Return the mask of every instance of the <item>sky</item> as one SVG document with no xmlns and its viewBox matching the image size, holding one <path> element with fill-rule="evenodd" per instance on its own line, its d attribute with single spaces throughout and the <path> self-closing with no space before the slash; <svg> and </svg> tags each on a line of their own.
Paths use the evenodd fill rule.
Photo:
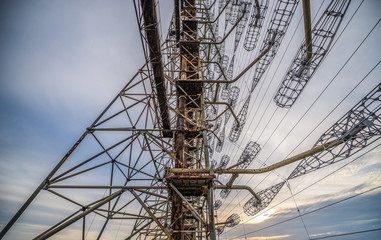
<svg viewBox="0 0 381 240">
<path fill-rule="evenodd" d="M 0 2 L 0 159 L 0 230 L 5 225 L 22 204 L 101 111 L 144 63 L 144 58 L 132 1 L 49 1 L 45 0 L 25 1 L 4 1 Z M 342 36 L 289 113 L 284 109 L 277 110 L 273 103 L 266 107 L 303 38 L 303 26 L 297 25 L 302 13 L 299 5 L 283 43 L 291 42 L 290 47 L 282 44 L 265 80 L 255 93 L 258 98 L 251 106 L 249 117 L 251 124 L 246 124 L 243 137 L 235 144 L 227 143 L 223 152 L 213 155 L 216 160 L 227 153 L 236 158 L 250 139 L 266 146 L 251 167 L 259 167 L 262 161 L 275 162 L 310 148 L 321 134 L 380 82 L 379 77 L 381 70 L 379 66 L 301 144 L 297 145 L 351 90 L 380 60 L 381 27 L 377 26 L 370 36 L 342 71 L 283 143 L 283 139 L 302 115 L 323 90 L 380 17 L 381 2 L 374 0 L 365 1 Z M 225 219 L 233 212 L 241 214 L 243 223 L 234 228 L 226 229 L 219 239 L 305 239 L 350 232 L 381 228 L 380 190 L 381 182 L 381 149 L 378 141 L 348 159 L 327 168 L 290 181 L 290 189 L 284 187 L 268 208 L 255 218 L 245 216 L 241 208 L 249 197 L 245 192 L 232 193 L 218 212 L 218 220 Z M 56 206 L 53 200 L 41 195 L 31 209 L 27 210 L 5 239 L 27 239 L 50 224 L 56 213 L 66 214 L 66 206 Z M 280 181 L 279 176 L 287 177 L 296 165 L 291 165 L 271 174 L 265 179 L 261 176 L 239 178 L 237 184 L 246 184 L 259 191 Z M 161 1 L 160 8 L 163 36 L 165 36 L 172 11 L 170 1 Z M 381 235 L 380 231 L 341 237 L 332 239 L 379 239 Z M 70 230 L 52 239 L 78 239 L 79 225 L 74 225 Z M 242 90 L 237 109 L 242 105 L 248 91 L 243 81 L 253 75 L 252 70 L 237 84 Z M 348 21 L 361 1 L 352 1 L 342 25 Z M 309 212 L 370 189 L 374 190 L 314 212 Z M 325 7 L 328 1 L 312 1 L 312 17 L 317 13 L 321 2 Z M 117 224 L 104 239 L 117 239 L 119 230 Z M 242 69 L 250 58 L 242 58 L 237 69 Z M 280 127 L 276 128 L 282 116 L 286 116 Z M 232 38 L 228 38 L 227 46 L 232 44 Z M 300 219 L 297 208 L 301 214 L 308 213 Z M 270 117 L 276 109 L 273 122 Z M 271 153 L 279 143 L 277 151 Z M 275 75 L 273 84 L 270 77 Z M 376 147 L 365 155 L 360 155 Z M 89 230 L 89 240 L 93 236 Z M 227 53 L 233 50 L 227 47 Z M 281 53 L 286 53 L 282 60 Z"/>
</svg>

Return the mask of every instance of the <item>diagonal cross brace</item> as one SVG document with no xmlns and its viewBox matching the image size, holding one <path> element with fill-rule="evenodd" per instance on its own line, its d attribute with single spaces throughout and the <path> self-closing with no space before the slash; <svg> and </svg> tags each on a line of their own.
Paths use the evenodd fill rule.
<svg viewBox="0 0 381 240">
<path fill-rule="evenodd" d="M 191 210 L 192 215 L 199 221 L 203 223 L 205 226 L 206 224 L 204 220 L 203 222 L 203 220 L 196 210 L 193 207 L 180 192 L 173 184 L 169 182 L 170 187 L 175 191 L 178 196 L 182 199 Z"/>
<path fill-rule="evenodd" d="M 138 201 L 143 207 L 146 211 L 152 218 L 156 223 L 163 231 L 166 235 L 167 235 L 168 239 L 174 239 L 171 236 L 171 235 L 167 228 L 164 227 L 156 217 L 151 211 L 148 207 L 135 192 L 134 190 L 130 190 L 130 191 Z"/>
</svg>

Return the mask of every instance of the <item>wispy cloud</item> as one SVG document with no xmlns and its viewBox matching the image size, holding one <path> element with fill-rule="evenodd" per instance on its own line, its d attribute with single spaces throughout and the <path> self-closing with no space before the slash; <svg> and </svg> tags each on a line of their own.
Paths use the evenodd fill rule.
<svg viewBox="0 0 381 240">
<path fill-rule="evenodd" d="M 318 237 L 331 235 L 335 234 L 339 234 L 343 232 L 333 231 L 332 232 L 328 232 L 315 234 L 310 234 L 310 237 Z"/>
<path fill-rule="evenodd" d="M 8 1 L 10 5 L 0 9 L 2 13 L 0 47 L 2 54 L 0 61 L 0 99 L 3 103 L 0 107 L 0 152 L 0 195 L 1 223 L 8 221 L 20 205 L 53 167 L 84 129 L 138 69 L 144 61 L 132 3 L 120 1 L 93 1 L 91 5 L 80 1 L 63 2 L 57 1 L 39 1 L 27 2 Z M 260 106 L 258 99 L 248 117 L 253 124 L 246 124 L 242 144 L 255 139 L 261 144 L 268 143 L 258 156 L 262 163 L 268 159 L 267 165 L 282 160 L 333 107 L 332 103 L 344 97 L 367 69 L 358 63 L 364 57 L 366 61 L 377 58 L 378 34 L 371 39 L 369 50 L 361 50 L 361 55 L 347 72 L 325 94 L 272 156 L 267 158 L 287 134 L 291 126 L 296 122 L 335 73 L 343 57 L 329 58 L 323 71 L 319 71 L 304 94 L 304 99 L 297 102 L 281 125 L 269 118 L 277 106 L 270 104 L 269 109 L 261 108 L 255 115 L 255 109 Z M 381 183 L 380 164 L 381 148 L 359 161 L 355 162 L 325 181 L 294 198 L 302 213 L 331 202 L 354 194 Z M 57 222 L 57 216 L 67 216 L 69 210 L 78 208 L 67 203 L 59 204 L 55 197 L 40 196 L 12 231 L 9 239 L 26 239 L 48 228 L 48 222 Z M 344 215 L 349 212 L 360 219 L 348 217 L 345 221 L 360 226 L 379 224 L 380 219 L 372 207 L 377 208 L 377 202 L 368 197 L 351 205 L 351 209 L 337 209 L 325 212 L 327 219 L 319 215 L 306 219 L 307 227 L 313 228 L 312 235 L 331 234 L 323 225 L 332 226 L 336 214 Z M 290 155 L 296 154 L 310 148 L 323 131 L 333 123 L 362 97 L 365 92 L 379 82 L 379 78 L 371 78 L 366 82 Z M 248 232 L 297 215 L 293 198 L 278 206 L 264 211 L 244 225 Z M 247 184 L 259 191 L 280 181 L 291 172 L 293 165 L 270 174 L 268 178 L 245 176 L 239 183 Z M 280 231 L 293 229 L 301 235 L 281 233 L 277 234 L 260 232 L 259 237 L 251 237 L 247 239 L 274 239 L 291 238 L 305 234 L 298 220 L 285 227 L 281 226 Z M 119 237 L 126 235 L 133 221 L 113 221 L 103 239 L 114 239 L 120 230 Z M 304 177 L 290 181 L 294 193 L 322 176 L 321 170 Z M 367 29 L 361 26 L 348 31 L 355 39 L 338 47 L 342 53 L 349 54 L 347 44 L 354 45 Z M 75 224 L 57 236 L 57 239 L 78 239 L 81 233 L 79 225 Z M 102 226 L 104 219 L 90 216 L 86 219 L 93 225 L 86 238 L 95 239 L 97 230 Z M 245 215 L 235 199 L 231 204 L 224 203 L 222 215 L 233 212 L 241 213 L 243 220 L 251 219 Z M 81 202 L 99 199 L 103 192 L 84 196 L 75 191 L 73 198 Z M 269 208 L 290 197 L 290 192 L 285 186 Z M 259 99 L 267 93 L 265 103 L 273 101 L 270 96 L 278 85 L 273 81 L 269 87 L 270 91 L 259 91 Z M 377 6 L 364 11 L 366 16 L 359 22 L 366 22 L 373 16 L 378 18 Z M 166 1 L 162 1 L 162 16 L 167 23 L 171 16 L 170 8 L 165 9 Z M 230 149 L 232 160 L 236 160 L 243 147 L 239 145 Z M 279 108 L 273 117 L 279 121 L 287 111 Z M 240 193 L 239 200 L 243 203 L 251 196 Z M 343 165 L 345 161 L 325 170 L 324 174 Z M 269 126 L 260 133 L 267 122 Z M 165 35 L 167 24 L 162 28 Z M 256 161 L 252 167 L 261 165 Z M 260 126 L 254 133 L 254 126 Z M 221 157 L 216 152 L 214 158 Z M 339 223 L 338 228 L 345 228 Z M 272 135 L 271 141 L 266 141 Z"/>
<path fill-rule="evenodd" d="M 257 237 L 241 238 L 234 238 L 234 240 L 266 240 L 281 239 L 289 237 L 291 237 L 291 235 L 278 235 L 276 236 L 263 236 Z"/>
</svg>

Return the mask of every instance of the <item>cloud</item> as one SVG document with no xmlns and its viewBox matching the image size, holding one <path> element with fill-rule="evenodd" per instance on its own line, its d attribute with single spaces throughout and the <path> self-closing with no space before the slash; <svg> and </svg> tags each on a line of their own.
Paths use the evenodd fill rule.
<svg viewBox="0 0 381 240">
<path fill-rule="evenodd" d="M 343 199 L 343 197 L 336 200 L 329 199 L 310 205 L 299 205 L 300 215 L 309 212 L 309 214 L 303 215 L 303 220 L 306 227 L 311 236 L 319 236 L 357 231 L 371 228 L 375 228 L 381 224 L 381 207 L 378 203 L 381 191 L 375 191 L 335 204 L 331 204 Z M 277 211 L 269 218 L 265 221 L 254 225 L 247 223 L 244 224 L 245 236 L 250 237 L 254 235 L 261 236 L 275 232 L 292 234 L 300 239 L 305 233 L 303 225 L 300 219 L 298 211 L 294 208 L 284 209 Z M 229 236 L 241 237 L 243 232 L 237 228 L 229 232 Z M 367 206 L 374 206 L 371 210 Z M 326 208 L 319 209 L 324 206 L 329 206 Z M 315 212 L 316 208 L 321 210 Z M 369 239 L 378 239 L 369 237 Z M 296 239 L 291 237 L 288 239 Z"/>
<path fill-rule="evenodd" d="M 132 4 L 103 3 L 99 1 L 93 3 L 91 9 L 84 3 L 68 4 L 39 2 L 27 6 L 14 3 L 6 9 L 11 9 L 13 14 L 8 14 L 5 38 L 0 46 L 4 55 L 0 64 L 3 92 L 9 96 L 17 96 L 18 100 L 45 115 L 50 115 L 64 110 L 74 115 L 80 112 L 84 115 L 90 111 L 100 112 L 100 106 L 105 106 L 117 93 L 123 86 L 127 79 L 135 73 L 144 62 L 141 46 L 131 48 L 128 42 L 140 42 L 139 34 L 130 34 L 133 28 L 137 32 L 137 25 L 133 24 L 130 28 L 124 27 L 123 22 L 135 22 L 135 15 Z"/>
<path fill-rule="evenodd" d="M 33 236 L 37 236 L 38 235 L 50 227 L 49 225 L 29 224 L 22 223 L 16 225 L 15 228 L 16 231 L 10 231 L 8 235 L 7 235 L 5 239 L 30 239 L 32 235 Z M 55 235 L 54 234 L 54 239 L 61 240 L 76 240 L 82 235 L 82 231 L 80 228 L 76 229 L 72 229 L 68 228 L 60 232 Z M 94 239 L 98 236 L 98 232 L 96 231 L 88 231 L 85 236 L 89 239 Z M 113 239 L 111 238 L 106 238 L 109 239 Z"/>
<path fill-rule="evenodd" d="M 129 78 L 137 71 L 143 61 L 143 56 L 132 4 L 118 1 L 95 1 L 90 5 L 84 2 L 33 1 L 33 3 L 18 3 L 14 0 L 11 7 L 2 8 L 1 30 L 3 34 L 1 40 L 0 79 L 1 121 L 0 202 L 3 222 L 11 217 L 18 205 L 22 203 L 71 145 L 89 123 L 115 95 Z M 349 42 L 343 38 L 336 47 L 332 56 L 328 56 L 323 71 L 319 71 L 289 113 L 282 124 L 278 126 L 280 120 L 288 110 L 280 109 L 271 117 L 276 108 L 272 101 L 272 96 L 288 64 L 281 64 L 281 74 L 276 74 L 274 83 L 264 78 L 262 90 L 257 89 L 258 99 L 251 107 L 242 142 L 224 146 L 224 152 L 214 154 L 217 160 L 223 154 L 228 153 L 235 162 L 248 140 L 254 140 L 266 147 L 258 156 L 262 163 L 267 160 L 268 165 L 284 158 L 322 119 L 333 108 L 332 104 L 343 98 L 366 72 L 369 62 L 379 58 L 377 51 L 379 33 L 371 38 L 366 49 L 362 49 L 345 74 L 339 77 L 302 121 L 272 155 L 273 151 L 334 75 L 344 58 L 368 29 L 363 23 L 378 18 L 377 7 L 369 8 L 362 15 L 363 19 L 347 32 Z M 379 163 L 381 148 L 361 160 L 355 162 L 333 176 L 295 197 L 300 210 L 304 212 L 364 190 L 380 183 L 380 167 Z M 319 235 L 331 232 L 319 225 L 327 224 L 327 228 L 331 227 L 336 214 L 354 213 L 349 223 L 364 226 L 378 224 L 379 218 L 374 210 L 378 206 L 376 201 L 367 201 L 357 202 L 347 209 L 327 212 L 328 220 L 317 216 L 306 221 L 308 227 L 314 226 L 313 234 Z M 59 206 L 52 196 L 38 201 L 23 220 L 19 234 L 48 228 L 45 221 L 55 219 L 57 213 L 65 215 L 70 206 L 63 204 Z M 285 186 L 269 207 L 245 226 L 248 231 L 297 215 L 293 198 L 277 207 L 269 209 L 290 196 L 290 191 Z M 373 77 L 366 81 L 314 132 L 290 155 L 309 149 L 322 132 L 363 97 L 364 93 L 378 83 L 378 78 Z M 246 176 L 235 183 L 249 184 L 258 191 L 277 183 L 287 176 L 294 165 L 270 173 L 266 179 L 262 176 Z M 242 206 L 250 196 L 236 191 L 238 198 L 232 199 L 233 193 L 224 203 L 223 210 L 219 213 L 222 218 L 234 212 L 241 213 L 243 220 L 250 219 L 242 213 Z M 262 233 L 255 239 L 288 238 L 306 235 L 298 219 L 282 230 L 282 234 Z M 346 161 L 290 182 L 294 193 L 326 174 L 344 165 Z M 75 225 L 57 237 L 62 239 L 79 238 L 80 226 Z M 171 16 L 171 8 L 165 6 L 171 1 L 161 1 L 162 19 L 168 22 Z M 118 223 L 109 227 L 104 239 L 114 239 L 120 229 Z M 97 194 L 84 196 L 74 192 L 76 200 L 86 202 Z M 240 81 L 241 94 L 239 101 L 245 99 L 247 90 Z M 123 224 L 121 232 L 130 229 L 129 221 L 119 221 Z M 102 225 L 102 219 L 95 218 L 94 229 Z M 88 238 L 93 239 L 96 234 L 90 231 Z M 232 121 L 225 127 L 228 134 Z M 167 24 L 162 28 L 165 35 Z M 287 234 L 286 230 L 292 232 L 295 227 L 293 234 Z M 378 70 L 371 76 L 378 76 Z M 269 70 L 274 71 L 275 63 Z M 266 142 L 275 129 L 274 135 Z M 289 59 L 294 54 L 286 54 Z M 253 168 L 261 163 L 253 163 Z M 14 238 L 29 239 L 23 236 Z M 304 32 L 301 27 L 297 33 Z M 264 91 L 268 85 L 270 91 Z M 259 104 L 263 95 L 263 103 Z M 254 114 L 258 106 L 259 111 Z"/>
<path fill-rule="evenodd" d="M 281 239 L 286 238 L 292 236 L 290 235 L 279 235 L 277 236 L 263 236 L 257 237 L 241 238 L 236 238 L 233 240 L 264 240 Z"/>
<path fill-rule="evenodd" d="M 263 213 L 256 215 L 256 217 L 252 219 L 247 222 L 249 224 L 256 224 L 264 222 L 268 220 L 273 217 L 272 215 L 277 211 L 273 209 L 271 209 Z"/>
<path fill-rule="evenodd" d="M 314 234 L 310 234 L 310 237 L 319 237 L 324 236 L 337 234 L 341 234 L 343 232 L 338 232 L 332 231 L 334 232 L 329 232 Z"/>
</svg>

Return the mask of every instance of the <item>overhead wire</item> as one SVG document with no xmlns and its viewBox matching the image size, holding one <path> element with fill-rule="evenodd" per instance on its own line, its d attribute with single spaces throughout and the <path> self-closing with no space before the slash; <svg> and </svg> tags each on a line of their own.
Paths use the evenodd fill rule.
<svg viewBox="0 0 381 240">
<path fill-rule="evenodd" d="M 380 63 L 381 61 L 380 61 L 363 77 L 349 93 L 335 106 L 323 120 L 308 134 L 291 152 L 292 152 L 297 149 L 296 148 L 300 146 L 302 142 L 306 140 L 308 136 L 310 136 L 312 132 L 316 130 L 324 121 L 340 104 L 360 85 L 373 71 Z M 290 192 L 293 197 L 293 200 L 295 204 L 297 211 L 302 222 L 305 230 L 308 236 L 308 239 L 311 240 L 311 238 L 306 225 L 301 214 L 295 198 L 293 195 L 291 187 L 287 179 L 286 182 L 288 188 Z M 289 153 L 288 157 L 290 155 Z"/>
<path fill-rule="evenodd" d="M 369 189 L 359 193 L 353 195 L 328 204 L 323 206 L 309 211 L 302 214 L 300 215 L 304 216 L 309 214 L 314 213 L 327 208 L 338 204 L 349 200 L 362 195 L 376 190 L 380 188 L 381 188 L 381 186 L 376 186 L 376 187 Z M 270 225 L 256 230 L 248 233 L 245 235 L 255 233 L 260 231 L 274 227 L 279 225 L 293 220 L 299 217 L 300 216 L 295 216 L 279 222 Z M 237 236 L 240 237 L 244 235 L 242 235 Z M 317 239 L 321 239 L 319 238 L 314 238 Z"/>
<path fill-rule="evenodd" d="M 364 0 L 359 4 L 359 5 L 349 20 L 346 25 L 343 29 L 333 45 L 334 47 L 336 43 L 340 38 L 343 33 L 346 29 L 349 24 L 355 15 L 358 11 L 364 1 Z M 272 133 L 263 146 L 265 146 L 268 142 L 277 129 L 280 125 L 281 121 L 282 123 L 284 119 L 288 113 L 288 110 L 280 122 L 277 127 Z M 304 141 L 307 137 L 311 135 L 311 133 L 318 127 L 316 127 L 299 143 L 286 157 L 286 158 Z M 330 114 L 329 114 L 322 120 L 318 126 L 333 112 L 333 110 L 337 108 L 338 106 L 338 105 L 332 110 Z M 267 174 L 267 175 L 260 183 L 264 181 L 271 173 L 271 172 Z M 268 104 L 268 106 L 271 102 L 271 98 Z M 364 79 L 363 77 L 363 80 L 367 77 L 368 73 Z M 350 93 L 355 89 L 354 87 Z M 328 50 L 330 51 L 326 54 L 328 54 L 331 50 Z M 373 71 L 373 70 L 374 69 L 370 70 Z M 345 98 L 342 100 L 343 101 Z M 259 184 L 256 186 L 257 187 Z M 282 58 L 283 60 L 283 57 Z M 279 68 L 279 65 L 278 66 Z"/>
<path fill-rule="evenodd" d="M 339 70 L 325 87 L 318 96 L 304 113 L 295 124 L 287 134 L 277 146 L 271 153 L 268 158 L 270 158 L 272 155 L 279 147 L 285 140 L 289 135 L 301 121 L 312 108 L 320 98 L 323 94 L 333 82 L 345 67 L 355 54 L 362 45 L 373 31 L 377 25 L 378 25 L 381 20 L 380 18 L 377 22 L 369 32 L 366 36 L 352 53 L 350 56 L 344 63 Z"/>
<path fill-rule="evenodd" d="M 357 8 L 349 20 L 346 25 L 341 32 L 338 37 L 335 41 L 334 43 L 327 53 L 327 55 L 328 55 L 335 45 L 340 38 L 341 36 L 345 31 L 347 27 L 361 6 L 364 1 L 365 0 L 362 0 L 362 1 Z M 266 141 L 265 145 L 267 143 L 270 138 Z M 280 121 L 282 122 L 285 117 Z M 269 136 L 271 137 L 274 132 Z M 271 100 L 268 102 L 271 103 Z M 325 90 L 324 88 L 323 92 Z M 285 113 L 288 114 L 288 113 L 289 112 Z"/>
<path fill-rule="evenodd" d="M 268 84 L 267 88 L 259 104 L 255 113 L 256 116 L 257 111 L 262 107 L 260 107 L 268 91 L 283 60 L 291 44 L 293 39 L 295 36 L 299 26 L 303 18 L 303 16 L 301 16 L 289 41 L 286 47 L 280 60 L 279 61 L 275 71 L 272 76 L 271 80 Z M 260 122 L 262 121 L 263 117 L 272 101 L 270 99 L 257 124 L 253 132 L 250 137 L 250 139 L 253 137 L 258 127 Z M 236 144 L 236 146 L 241 147 L 243 142 L 246 138 L 245 138 L 247 133 L 246 131 L 242 137 L 241 135 L 241 144 Z M 259 92 L 266 81 L 264 80 L 268 77 L 267 76 L 270 71 L 266 71 L 266 74 L 264 79 L 261 84 L 259 91 Z M 316 13 L 313 20 L 317 17 L 324 2 L 325 1 L 322 1 L 317 12 Z M 269 123 L 272 119 L 272 117 L 271 117 L 269 121 L 267 121 L 266 127 L 262 128 L 265 129 Z M 252 118 L 252 120 L 248 126 L 251 126 L 254 120 L 254 118 Z M 239 151 L 232 151 L 236 154 L 234 154 L 234 159 L 238 152 Z M 250 113 L 249 111 L 248 115 L 249 117 L 253 108 L 251 108 Z M 255 100 L 253 104 L 255 104 L 255 102 L 259 94 L 257 94 Z M 265 162 L 262 162 L 261 165 L 264 165 Z M 272 61 L 270 65 L 272 65 L 274 61 Z M 238 192 L 234 198 L 238 196 Z M 276 113 L 274 112 L 272 116 L 273 116 Z M 260 137 L 258 137 L 257 142 L 259 138 Z M 263 144 L 262 149 L 264 146 Z"/>
<path fill-rule="evenodd" d="M 299 217 L 300 218 L 305 231 L 307 235 L 309 240 L 311 240 L 311 238 L 308 230 L 302 215 L 301 214 L 299 207 L 294 196 L 290 185 L 288 180 L 286 180 L 286 183 L 287 187 L 289 190 L 292 196 L 293 201 L 295 205 L 295 207 L 298 213 Z"/>
<path fill-rule="evenodd" d="M 253 68 L 249 70 L 249 71 L 246 75 L 248 79 L 245 81 L 239 81 L 238 86 L 241 90 L 242 89 L 242 85 L 241 87 L 242 82 L 246 83 L 251 76 L 251 74 L 254 69 L 255 68 Z M 256 51 L 252 51 L 250 57 L 246 59 L 246 62 L 242 65 L 246 66 L 247 65 L 249 60 L 252 59 L 253 54 L 255 56 L 259 54 L 259 50 L 257 47 Z M 230 152 L 230 150 L 232 147 L 230 144 L 228 148 L 225 148 L 225 153 Z M 261 35 L 261 39 L 263 42 L 264 36 L 265 35 L 262 31 Z M 266 23 L 266 27 L 270 22 L 270 19 L 267 19 Z M 273 1 L 273 3 L 270 9 L 272 9 L 274 7 L 275 3 L 275 1 Z M 231 127 L 231 124 L 230 124 L 227 126 Z M 241 102 L 243 101 L 242 99 Z M 240 63 L 239 65 L 241 65 Z"/>
<path fill-rule="evenodd" d="M 307 139 L 323 122 L 343 103 L 354 91 L 354 90 L 358 88 L 364 80 L 368 78 L 371 73 L 380 65 L 381 61 L 379 61 L 376 65 L 371 68 L 367 73 L 352 89 L 333 109 L 311 130 L 307 135 L 307 136 L 302 139 L 297 145 L 294 149 L 292 149 L 289 153 L 285 158 L 286 158 L 291 155 L 291 153 Z M 270 171 L 261 182 L 256 185 L 256 187 L 268 177 L 271 173 Z M 253 176 L 245 183 L 247 184 L 253 177 Z M 247 197 L 249 194 L 246 195 L 246 196 Z M 239 201 L 242 202 L 243 200 Z"/>
<path fill-rule="evenodd" d="M 268 138 L 268 139 L 264 145 L 262 146 L 264 147 L 266 145 L 270 138 Z M 276 128 L 270 136 L 271 137 L 274 133 L 277 128 Z M 362 4 L 360 4 L 355 13 L 354 13 L 355 15 L 358 9 L 361 5 Z M 340 37 L 343 32 L 346 28 L 344 28 L 339 37 Z M 277 127 L 279 127 L 281 123 L 281 122 L 280 122 Z M 282 119 L 282 120 L 283 122 L 283 120 L 285 117 L 285 115 Z M 295 128 L 297 124 L 295 124 L 294 127 Z M 347 27 L 349 23 L 348 21 L 347 25 Z M 332 82 L 334 79 L 331 80 L 331 81 Z M 352 18 L 354 16 L 353 14 Z M 311 109 L 311 106 L 310 107 Z"/>
<path fill-rule="evenodd" d="M 300 190 L 292 195 L 293 196 L 288 197 L 276 204 L 271 207 L 267 208 L 263 213 L 265 213 L 274 208 L 282 204 L 290 199 L 294 196 L 296 196 L 310 188 L 324 180 L 343 169 L 354 162 L 363 157 L 372 151 L 380 147 L 381 143 L 379 143 L 373 147 L 369 149 L 365 152 L 356 157 L 347 163 L 328 174 L 324 176 L 316 181 Z M 266 226 L 268 227 L 251 232 L 252 233 L 257 232 L 264 229 L 270 228 L 272 226 Z M 253 216 L 253 217 L 248 219 L 243 223 L 246 223 L 255 218 L 257 216 Z M 381 188 L 381 186 L 374 187 L 374 190 Z M 298 216 L 288 220 L 286 221 L 290 221 L 298 217 L 300 216 Z M 233 228 L 226 231 L 227 232 L 231 231 L 232 230 L 236 228 Z M 274 224 L 278 225 L 284 222 L 283 220 L 282 222 Z M 306 216 L 306 213 L 302 214 Z M 332 205 L 331 203 L 330 206 Z"/>
<path fill-rule="evenodd" d="M 233 160 L 236 156 L 238 151 L 234 151 L 234 145 L 236 144 L 229 141 L 229 145 L 226 149 L 225 147 L 225 153 L 233 152 L 235 153 L 233 157 L 232 156 Z M 247 81 L 239 81 L 240 84 L 239 87 L 242 88 L 242 85 L 245 84 L 247 85 Z M 264 41 L 265 34 L 264 30 L 261 35 L 261 42 Z M 272 1 L 273 4 L 272 5 L 269 9 L 269 11 L 273 9 L 275 6 L 275 2 L 277 1 Z M 249 73 L 248 75 L 250 80 L 251 74 L 254 70 L 254 68 L 251 68 Z M 268 26 L 270 23 L 270 18 L 268 18 L 265 26 Z M 256 49 L 256 55 L 260 54 L 259 53 L 260 49 L 258 48 Z M 257 94 L 254 100 L 254 104 L 253 102 L 254 105 L 259 95 Z M 265 76 L 266 77 L 269 73 L 269 71 L 266 71 Z M 265 81 L 262 81 L 261 86 L 262 87 Z M 241 138 L 241 144 L 244 139 L 245 138 Z M 232 123 L 231 124 L 230 122 L 229 127 L 231 127 Z M 246 98 L 246 95 L 245 97 L 242 98 Z M 254 52 L 255 52 L 255 51 L 251 51 Z"/>
<path fill-rule="evenodd" d="M 334 77 L 324 89 L 320 94 L 318 97 L 308 109 L 297 122 L 293 127 L 291 130 L 293 130 L 296 126 L 317 101 L 324 92 L 333 81 L 338 75 L 346 65 L 353 56 L 365 41 L 379 23 L 381 19 L 374 25 L 374 26 L 362 41 L 360 44 L 351 55 L 340 69 L 335 75 Z M 291 131 L 289 131 L 289 132 L 286 136 L 276 148 L 265 161 L 266 162 L 280 145 L 287 138 Z M 246 182 L 248 183 L 254 176 L 253 176 Z M 291 152 L 286 156 L 288 156 L 293 152 Z M 341 32 L 340 37 L 342 33 L 343 32 Z M 370 71 L 373 71 L 374 67 L 373 69 Z M 357 12 L 358 8 L 356 11 Z M 344 28 L 343 31 L 345 30 Z M 299 145 L 301 144 L 300 142 Z"/>
<path fill-rule="evenodd" d="M 269 88 L 282 61 L 295 35 L 296 31 L 297 31 L 303 17 L 300 17 L 294 32 L 293 33 L 291 39 L 290 39 L 285 51 L 284 52 L 281 59 L 278 64 L 277 68 L 275 71 L 271 80 L 268 84 L 268 86 L 263 96 L 261 101 L 258 106 L 256 112 L 261 108 L 261 103 L 262 105 L 263 100 L 267 93 Z M 260 91 L 265 82 L 266 77 L 267 79 L 267 74 L 271 71 L 266 71 L 266 74 L 263 81 L 260 82 L 262 82 L 261 87 L 258 92 L 262 92 Z M 314 20 L 317 16 L 324 2 L 323 0 L 314 18 Z M 259 125 L 260 121 L 261 122 L 263 115 L 259 121 L 256 126 L 255 130 L 251 136 L 252 137 L 255 133 L 256 129 Z M 241 144 L 245 139 L 245 137 L 247 133 L 246 131 L 243 136 L 242 138 L 241 136 Z M 256 94 L 256 96 L 255 100 L 253 104 L 255 104 L 256 100 L 259 95 L 260 94 Z M 271 100 L 265 109 L 267 110 L 268 107 L 271 102 Z M 250 124 L 248 125 L 251 125 L 254 120 L 254 118 L 252 118 L 252 120 Z M 249 115 L 251 114 L 251 110 L 254 108 L 251 108 L 250 112 L 247 114 Z M 234 154 L 237 155 L 237 151 L 232 151 L 236 153 Z M 240 146 L 240 144 L 236 144 L 236 146 Z M 272 65 L 273 61 L 269 64 Z M 246 83 L 248 82 L 244 82 L 242 83 Z"/>
<path fill-rule="evenodd" d="M 339 36 L 336 40 L 334 44 L 336 44 L 337 41 L 341 35 L 342 34 L 343 34 L 344 31 L 353 17 L 356 13 L 357 12 L 358 8 L 355 13 L 353 14 L 351 18 L 348 22 L 347 24 Z M 361 5 L 363 1 L 362 1 L 359 6 L 358 9 Z M 244 85 L 246 82 L 243 82 Z M 334 108 L 333 110 L 330 112 L 333 112 Z M 239 146 L 238 144 L 236 147 Z M 354 89 L 351 91 L 352 92 Z"/>
<path fill-rule="evenodd" d="M 361 5 L 363 3 L 360 3 L 359 7 L 357 9 L 354 14 L 353 14 L 351 19 L 348 21 L 347 25 L 347 27 L 349 23 L 353 17 L 356 13 L 358 9 Z M 284 56 L 286 52 L 284 52 L 284 53 L 281 60 L 280 61 L 277 68 L 275 72 L 277 72 L 280 64 L 283 59 Z M 337 41 L 340 37 L 343 32 L 344 32 L 345 28 L 344 28 L 339 37 L 338 39 L 337 37 L 336 43 Z M 322 4 L 321 4 L 318 11 L 319 13 L 319 11 L 322 6 Z M 271 99 L 268 103 L 268 107 L 271 102 Z M 317 16 L 317 13 L 314 18 L 314 20 Z M 302 18 L 301 18 L 298 24 L 299 24 Z M 273 79 L 275 75 L 274 73 L 273 77 Z M 259 122 L 257 125 L 258 127 Z M 252 137 L 254 134 L 253 132 Z M 268 108 L 267 106 L 266 109 Z M 262 116 L 263 118 L 263 115 Z"/>
<path fill-rule="evenodd" d="M 224 150 L 220 155 L 222 156 L 227 153 L 232 152 L 232 150 L 230 149 L 234 148 L 234 147 L 230 141 L 225 141 L 228 146 L 224 148 Z M 246 66 L 252 57 L 258 55 L 259 51 L 259 49 L 256 49 L 256 51 L 252 51 L 250 57 L 248 57 L 245 59 L 245 63 L 242 65 Z M 248 79 L 245 81 L 239 81 L 238 86 L 241 90 L 242 89 L 242 85 L 241 87 L 242 82 L 246 83 L 251 76 L 251 72 L 253 71 L 253 68 L 248 71 L 250 72 L 245 75 Z M 228 122 L 224 127 L 226 128 L 231 127 L 232 123 L 230 123 Z M 273 1 L 273 3 L 271 7 L 268 9 L 272 9 L 274 7 L 275 3 L 275 1 Z M 261 36 L 262 42 L 265 34 L 262 32 Z M 266 22 L 266 26 L 267 25 L 270 23 L 270 19 L 269 18 Z M 246 52 L 241 48 L 239 49 L 244 52 Z M 244 101 L 244 99 L 242 100 L 240 100 L 239 103 Z M 234 159 L 235 157 L 236 156 L 231 157 Z M 269 72 L 266 72 L 266 76 L 268 73 Z M 241 64 L 237 65 L 240 66 L 241 66 Z M 245 55 L 244 53 L 243 55 Z M 225 199 L 224 200 L 225 202 Z"/>
<path fill-rule="evenodd" d="M 375 229 L 371 229 L 359 231 L 354 232 L 350 232 L 338 234 L 329 235 L 327 236 L 321 237 L 310 239 L 311 240 L 325 239 L 335 237 L 345 236 L 358 234 L 363 233 L 365 233 L 377 231 L 381 231 L 381 228 L 377 228 Z"/>
<path fill-rule="evenodd" d="M 248 75 L 248 79 L 245 81 L 239 81 L 239 86 L 242 90 L 242 85 L 246 84 L 247 86 L 247 82 L 253 77 L 252 74 L 253 70 L 255 73 L 255 68 L 251 68 Z M 262 31 L 261 38 L 261 42 L 263 42 L 265 40 L 266 32 L 264 31 Z M 266 23 L 267 28 L 271 23 L 270 19 L 269 17 Z M 230 151 L 230 149 L 231 148 L 234 148 L 234 145 L 230 145 L 230 147 L 226 149 L 226 152 Z M 272 8 L 276 9 L 275 8 L 275 2 L 277 1 L 273 1 L 272 0 L 273 4 L 270 9 L 273 10 Z M 258 47 L 255 52 L 256 52 L 256 55 L 258 55 L 260 51 L 259 47 Z M 242 99 L 246 99 L 248 97 L 242 95 Z M 233 123 L 232 123 L 228 125 L 231 127 Z M 268 73 L 268 71 L 266 71 L 266 76 Z M 262 86 L 264 81 L 262 81 Z M 258 94 L 256 97 L 257 98 Z M 243 49 L 242 51 L 244 51 Z M 254 52 L 253 50 L 252 52 Z"/>
</svg>

